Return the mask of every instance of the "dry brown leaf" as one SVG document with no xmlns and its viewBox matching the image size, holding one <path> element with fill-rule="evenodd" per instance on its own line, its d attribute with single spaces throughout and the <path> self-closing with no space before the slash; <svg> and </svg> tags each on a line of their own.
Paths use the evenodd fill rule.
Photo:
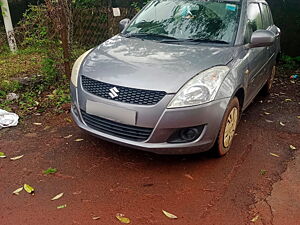
<svg viewBox="0 0 300 225">
<path fill-rule="evenodd" d="M 37 126 L 41 126 L 42 124 L 43 123 L 39 123 L 35 122 L 36 123 L 32 123 Z"/>
<path fill-rule="evenodd" d="M 194 178 L 189 174 L 185 174 L 184 176 L 189 179 L 194 180 Z"/>
<path fill-rule="evenodd" d="M 259 215 L 256 215 L 255 217 L 251 219 L 251 222 L 255 222 L 259 219 Z"/>
<path fill-rule="evenodd" d="M 266 119 L 264 120 L 269 123 L 273 123 L 274 121 Z"/>
<path fill-rule="evenodd" d="M 57 200 L 61 198 L 64 194 L 65 193 L 61 193 L 57 195 L 50 200 L 54 201 L 52 200 Z"/>
<path fill-rule="evenodd" d="M 269 154 L 275 157 L 280 157 L 280 156 L 274 153 L 271 153 Z"/>
<path fill-rule="evenodd" d="M 163 214 L 169 218 L 172 219 L 176 219 L 179 218 L 175 215 L 164 210 L 162 210 Z"/>
<path fill-rule="evenodd" d="M 14 161 L 17 160 L 21 159 L 24 155 L 19 155 L 21 156 L 18 156 L 10 158 L 10 160 Z"/>
<path fill-rule="evenodd" d="M 116 217 L 121 223 L 129 224 L 130 223 L 130 219 L 124 216 L 126 215 L 119 213 L 118 214 L 117 212 Z"/>
<path fill-rule="evenodd" d="M 280 122 L 281 127 L 282 126 L 284 126 L 286 125 L 282 122 Z"/>
<path fill-rule="evenodd" d="M 18 195 L 19 195 L 19 194 L 23 189 L 23 187 L 21 187 L 17 189 L 13 192 L 13 194 Z"/>
<path fill-rule="evenodd" d="M 80 142 L 84 140 L 85 139 L 79 139 L 81 138 L 75 140 L 76 142 Z"/>
<path fill-rule="evenodd" d="M 70 134 L 70 135 L 65 136 L 64 139 L 68 139 L 72 137 L 73 135 Z"/>
<path fill-rule="evenodd" d="M 97 220 L 101 218 L 99 216 L 95 216 L 91 218 L 94 220 Z"/>
<path fill-rule="evenodd" d="M 289 146 L 291 150 L 296 150 L 296 147 L 292 145 Z"/>
</svg>

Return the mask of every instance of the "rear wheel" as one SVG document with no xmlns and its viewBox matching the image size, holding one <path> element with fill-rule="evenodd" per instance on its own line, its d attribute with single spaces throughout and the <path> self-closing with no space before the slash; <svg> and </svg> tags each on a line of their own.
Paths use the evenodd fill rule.
<svg viewBox="0 0 300 225">
<path fill-rule="evenodd" d="M 238 123 L 240 114 L 240 109 L 239 102 L 237 98 L 238 97 L 234 97 L 229 103 L 224 115 L 224 117 L 221 124 L 221 128 L 216 142 L 215 151 L 216 155 L 220 157 L 220 156 L 224 156 L 229 150 L 232 144 L 232 143 Z"/>
</svg>

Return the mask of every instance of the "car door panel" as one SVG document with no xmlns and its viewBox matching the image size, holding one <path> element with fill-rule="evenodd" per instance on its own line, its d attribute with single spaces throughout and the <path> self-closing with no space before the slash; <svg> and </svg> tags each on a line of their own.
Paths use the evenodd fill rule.
<svg viewBox="0 0 300 225">
<path fill-rule="evenodd" d="M 248 58 L 247 56 L 248 64 L 248 70 L 249 70 L 248 74 L 247 93 L 247 97 L 246 102 L 251 101 L 257 94 L 261 88 L 264 77 L 264 73 L 266 72 L 266 62 L 267 64 L 266 57 L 266 48 L 264 47 L 260 47 L 262 48 L 257 48 L 249 49 Z"/>
</svg>

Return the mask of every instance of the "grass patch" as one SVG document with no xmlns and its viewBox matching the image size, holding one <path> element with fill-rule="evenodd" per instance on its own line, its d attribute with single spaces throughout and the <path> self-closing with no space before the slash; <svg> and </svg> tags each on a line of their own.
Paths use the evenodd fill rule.
<svg viewBox="0 0 300 225">
<path fill-rule="evenodd" d="M 26 52 L 20 52 L 16 54 L 4 54 L 0 55 L 0 76 L 1 80 L 9 80 L 22 77 L 34 75 L 40 73 L 42 67 L 41 63 L 44 57 L 45 57 L 42 53 L 38 52 L 24 51 Z"/>
<path fill-rule="evenodd" d="M 60 64 L 54 60 L 47 57 L 47 51 L 33 48 L 28 48 L 17 52 L 17 54 L 13 54 L 5 52 L 0 55 L 0 108 L 9 111 L 16 112 L 21 118 L 36 112 L 43 112 L 51 108 L 51 111 L 59 113 L 64 111 L 62 108 L 63 105 L 70 102 L 69 89 L 69 80 L 66 76 L 62 75 L 59 69 Z M 13 92 L 17 94 L 20 98 L 13 100 L 7 100 L 6 95 Z"/>
</svg>

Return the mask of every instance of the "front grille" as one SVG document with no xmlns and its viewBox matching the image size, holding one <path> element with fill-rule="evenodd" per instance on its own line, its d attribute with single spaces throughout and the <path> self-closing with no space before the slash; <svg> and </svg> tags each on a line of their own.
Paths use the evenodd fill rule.
<svg viewBox="0 0 300 225">
<path fill-rule="evenodd" d="M 119 123 L 86 113 L 85 111 L 81 110 L 82 115 L 83 119 L 88 126 L 98 131 L 125 139 L 137 141 L 144 141 L 148 139 L 153 130 L 154 129 L 148 128 L 138 127 Z"/>
<path fill-rule="evenodd" d="M 158 103 L 166 94 L 166 92 L 162 91 L 157 91 L 138 89 L 131 88 L 114 85 L 102 82 L 89 78 L 85 76 L 82 76 L 82 85 L 84 89 L 88 92 L 100 97 L 116 101 L 133 104 L 144 105 L 153 105 Z M 108 94 L 112 91 L 109 90 L 115 87 L 119 92 L 117 97 L 113 98 Z"/>
</svg>

